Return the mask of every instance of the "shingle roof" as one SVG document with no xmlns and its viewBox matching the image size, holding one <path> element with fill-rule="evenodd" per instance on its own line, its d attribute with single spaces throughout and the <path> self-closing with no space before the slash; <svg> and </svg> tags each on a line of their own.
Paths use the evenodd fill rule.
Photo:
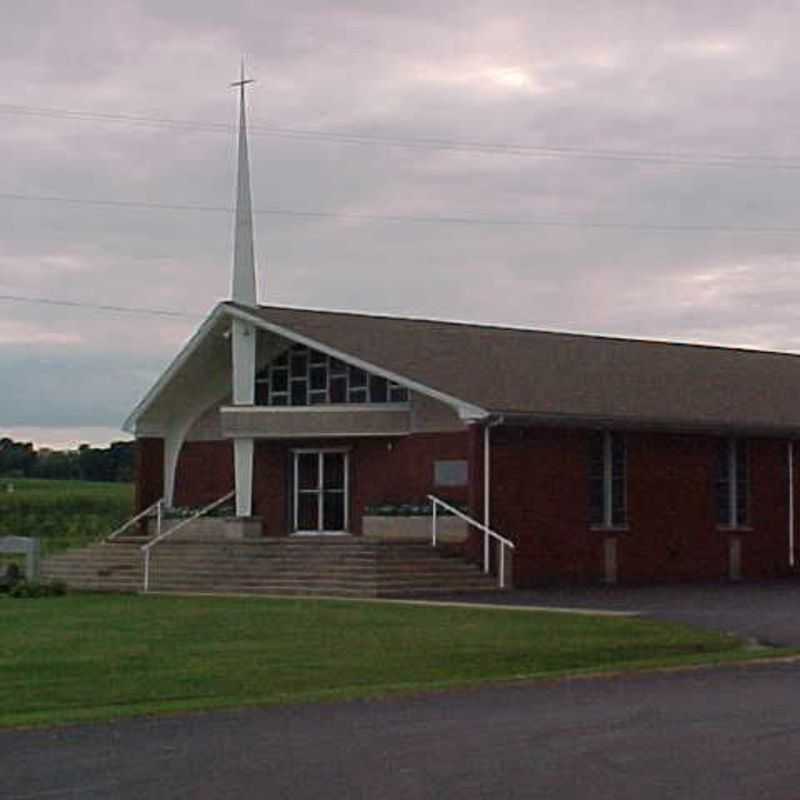
<svg viewBox="0 0 800 800">
<path fill-rule="evenodd" d="M 254 309 L 227 303 L 259 318 L 491 412 L 570 419 L 610 420 L 694 427 L 737 427 L 800 432 L 800 356 L 778 353 L 551 332 L 407 318 L 265 306 Z"/>
</svg>

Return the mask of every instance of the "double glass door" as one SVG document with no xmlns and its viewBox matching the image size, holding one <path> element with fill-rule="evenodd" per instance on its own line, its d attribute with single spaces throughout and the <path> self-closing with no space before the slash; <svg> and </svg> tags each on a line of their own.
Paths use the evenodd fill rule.
<svg viewBox="0 0 800 800">
<path fill-rule="evenodd" d="M 293 501 L 293 530 L 299 533 L 334 533 L 346 531 L 348 524 L 348 469 L 348 454 L 343 450 L 298 450 L 293 453 L 294 484 Z"/>
</svg>

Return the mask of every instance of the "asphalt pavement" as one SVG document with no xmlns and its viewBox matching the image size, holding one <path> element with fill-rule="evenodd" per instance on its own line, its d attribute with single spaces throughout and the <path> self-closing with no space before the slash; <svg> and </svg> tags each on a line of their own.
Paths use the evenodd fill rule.
<svg viewBox="0 0 800 800">
<path fill-rule="evenodd" d="M 796 800 L 800 791 L 800 663 L 773 664 L 506 686 L 417 697 L 182 716 L 49 730 L 0 732 L 0 797 L 19 800 L 77 798 L 129 799 L 188 798 L 298 800 L 339 798 L 381 800 L 475 799 L 654 800 L 679 798 Z"/>
<path fill-rule="evenodd" d="M 800 647 L 800 579 L 791 579 L 746 583 L 727 582 L 633 587 L 628 586 L 558 587 L 500 593 L 476 593 L 439 598 L 446 601 L 592 610 L 608 610 L 633 612 L 658 619 L 685 623 L 706 629 L 726 632 L 767 645 Z"/>
</svg>

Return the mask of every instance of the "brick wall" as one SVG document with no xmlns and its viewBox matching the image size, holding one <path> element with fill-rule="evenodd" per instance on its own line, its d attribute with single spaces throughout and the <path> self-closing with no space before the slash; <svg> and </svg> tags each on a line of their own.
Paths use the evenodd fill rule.
<svg viewBox="0 0 800 800">
<path fill-rule="evenodd" d="M 614 534 L 592 529 L 588 522 L 588 431 L 547 429 L 504 429 L 493 432 L 492 463 L 492 524 L 500 533 L 513 534 L 516 540 L 515 585 L 520 586 L 557 581 L 587 582 L 603 580 L 603 539 L 612 534 L 617 540 L 619 581 L 642 582 L 725 578 L 728 574 L 730 534 L 716 525 L 713 480 L 718 439 L 709 436 L 627 433 L 628 529 Z M 750 494 L 751 529 L 735 533 L 741 538 L 743 578 L 759 578 L 787 572 L 787 510 L 788 496 L 785 440 L 754 439 L 749 441 L 751 485 Z"/>
<path fill-rule="evenodd" d="M 135 506 L 137 513 L 150 506 L 162 497 L 164 493 L 163 471 L 164 451 L 164 442 L 163 438 L 147 437 L 136 439 L 135 454 Z"/>
<path fill-rule="evenodd" d="M 178 507 L 198 507 L 209 504 L 231 491 L 234 487 L 233 441 L 197 441 L 184 443 L 179 456 L 176 474 L 174 505 Z"/>
<path fill-rule="evenodd" d="M 264 535 L 285 535 L 290 531 L 291 523 L 289 485 L 292 448 L 347 447 L 350 453 L 350 528 L 353 533 L 361 533 L 361 518 L 365 507 L 383 504 L 423 503 L 427 494 L 433 492 L 452 502 L 466 503 L 468 487 L 434 488 L 434 461 L 467 458 L 467 433 L 454 433 L 422 434 L 393 438 L 377 438 L 280 441 L 257 441 L 254 449 L 253 513 L 262 518 Z M 233 449 L 230 441 L 186 442 L 181 450 L 176 479 L 175 505 L 196 507 L 213 501 L 233 488 Z M 163 442 L 160 448 L 153 443 L 163 440 L 140 440 L 144 445 L 137 486 L 149 488 L 142 495 L 151 496 L 157 475 L 160 482 L 163 468 Z M 162 495 L 157 494 L 150 503 Z"/>
<path fill-rule="evenodd" d="M 612 534 L 591 528 L 588 522 L 588 431 L 547 428 L 517 429 L 503 427 L 492 430 L 491 465 L 492 482 L 491 527 L 516 539 L 515 584 L 521 586 L 552 582 L 592 582 L 604 579 L 603 542 L 608 535 L 617 539 L 619 580 L 625 582 L 720 579 L 728 576 L 730 534 L 716 526 L 713 481 L 718 439 L 709 436 L 627 432 L 628 530 Z M 350 530 L 359 534 L 364 507 L 379 504 L 421 503 L 430 491 L 457 503 L 469 502 L 473 515 L 482 520 L 482 427 L 472 425 L 469 431 L 390 438 L 256 443 L 254 462 L 254 513 L 262 517 L 265 535 L 284 535 L 290 531 L 289 471 L 292 447 L 343 446 L 350 447 Z M 734 534 L 741 540 L 742 577 L 753 579 L 785 574 L 788 568 L 786 442 L 774 439 L 749 439 L 751 528 Z M 175 501 L 179 505 L 197 506 L 213 501 L 233 487 L 233 451 L 231 442 L 187 442 L 180 455 Z M 137 508 L 144 508 L 163 495 L 163 440 L 145 437 L 137 442 Z M 471 469 L 469 487 L 434 489 L 433 464 L 438 459 L 469 459 Z M 796 459 L 795 494 L 800 518 L 800 459 Z M 470 550 L 479 556 L 480 540 L 474 537 Z"/>
<path fill-rule="evenodd" d="M 425 503 L 427 494 L 432 493 L 449 502 L 466 503 L 468 499 L 468 487 L 434 487 L 434 462 L 438 460 L 466 460 L 468 456 L 467 433 L 463 432 L 418 434 L 391 441 L 375 439 L 362 439 L 354 444 L 351 474 L 351 499 L 353 528 L 354 532 L 361 532 L 361 516 L 365 507 L 383 504 Z"/>
</svg>

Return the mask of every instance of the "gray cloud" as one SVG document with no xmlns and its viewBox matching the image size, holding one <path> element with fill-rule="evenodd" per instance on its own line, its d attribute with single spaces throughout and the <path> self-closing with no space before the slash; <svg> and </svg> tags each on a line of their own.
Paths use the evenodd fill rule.
<svg viewBox="0 0 800 800">
<path fill-rule="evenodd" d="M 53 2 L 12 7 L 2 0 L 4 25 L 0 32 L 1 104 L 191 120 L 201 127 L 187 128 L 0 112 L 1 193 L 228 207 L 233 197 L 235 95 L 226 88 L 243 51 L 258 82 L 251 93 L 253 188 L 256 206 L 363 214 L 681 225 L 800 226 L 795 199 L 798 170 L 571 158 L 305 140 L 265 133 L 264 126 L 403 137 L 715 156 L 731 153 L 797 158 L 797 7 L 781 3 L 494 3 L 446 4 L 379 2 L 193 2 Z M 259 215 L 257 245 L 264 301 L 498 322 L 628 335 L 800 350 L 794 307 L 797 260 L 796 235 L 754 232 L 615 230 L 582 227 L 475 225 Z M 0 199 L 0 292 L 203 312 L 228 293 L 232 228 L 229 214 Z M 82 429 L 117 426 L 191 331 L 191 322 L 0 302 L 0 428 Z"/>
</svg>

